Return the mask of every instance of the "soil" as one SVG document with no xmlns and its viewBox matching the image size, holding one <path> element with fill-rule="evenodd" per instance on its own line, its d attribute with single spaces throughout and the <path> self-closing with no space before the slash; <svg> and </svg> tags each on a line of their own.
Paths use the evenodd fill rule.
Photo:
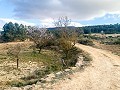
<svg viewBox="0 0 120 90">
<path fill-rule="evenodd" d="M 86 68 L 84 72 L 78 72 L 73 75 L 72 74 L 70 81 L 69 79 L 61 81 L 54 86 L 52 90 L 120 90 L 120 57 L 111 53 L 111 52 L 99 49 L 98 49 L 88 46 L 77 44 L 76 43 L 76 47 L 80 48 L 81 49 L 82 49 L 90 54 L 93 59 L 92 64 L 91 66 Z"/>
</svg>

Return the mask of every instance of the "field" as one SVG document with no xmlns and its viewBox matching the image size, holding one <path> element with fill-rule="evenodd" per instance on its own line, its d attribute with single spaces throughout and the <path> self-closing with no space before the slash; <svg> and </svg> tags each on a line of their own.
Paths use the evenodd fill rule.
<svg viewBox="0 0 120 90">
<path fill-rule="evenodd" d="M 115 54 L 120 56 L 120 45 L 110 45 L 100 44 L 100 43 L 95 41 L 94 44 L 96 45 L 94 47 L 105 50 L 107 50 Z"/>
<path fill-rule="evenodd" d="M 62 88 L 69 88 L 65 86 L 67 84 L 72 86 L 71 84 L 77 83 L 75 84 L 77 85 L 78 84 L 78 80 L 75 79 L 76 78 L 78 77 L 82 79 L 79 80 L 81 82 L 79 83 L 86 85 L 86 84 L 82 78 L 87 79 L 86 80 L 86 81 L 91 83 L 95 82 L 99 84 L 101 83 L 95 81 L 97 80 L 92 77 L 92 76 L 96 75 L 96 67 L 100 69 L 100 72 L 99 70 L 97 71 L 101 74 L 97 76 L 99 76 L 103 73 L 107 71 L 109 76 L 112 71 L 111 70 L 111 69 L 106 70 L 105 68 L 110 68 L 117 64 L 114 64 L 114 63 L 118 62 L 119 64 L 119 57 L 116 55 L 120 55 L 120 45 L 112 43 L 113 44 L 110 44 L 108 43 L 117 39 L 117 37 L 113 37 L 114 35 L 112 37 L 107 35 L 108 38 L 100 37 L 102 36 L 97 35 L 97 39 L 96 41 L 96 37 L 87 35 L 87 40 L 85 35 L 85 42 L 81 42 L 86 45 L 76 44 L 76 46 L 80 52 L 79 51 L 79 55 L 78 59 L 79 61 L 79 57 L 83 59 L 82 65 L 83 65 L 83 61 L 87 66 L 87 64 L 91 66 L 87 68 L 86 67 L 85 71 L 76 73 L 76 67 L 71 67 L 63 69 L 63 67 L 60 60 L 61 60 L 61 53 L 51 49 L 46 48 L 42 49 L 41 53 L 39 53 L 37 49 L 36 49 L 35 53 L 32 47 L 33 46 L 33 42 L 17 42 L 1 43 L 0 46 L 0 90 L 13 90 L 15 87 L 15 90 L 19 89 L 22 90 L 28 90 L 25 88 L 38 88 L 35 90 L 41 90 L 45 88 L 48 89 L 52 86 L 51 85 L 57 84 L 59 85 L 58 83 L 64 80 L 72 80 L 63 84 L 61 83 L 59 84 L 65 87 Z M 20 44 L 22 49 L 21 50 L 19 56 L 19 67 L 17 68 L 16 62 L 16 58 L 11 55 L 8 54 L 9 49 L 16 46 L 18 44 Z M 113 65 L 106 66 L 105 62 L 106 63 L 108 64 L 112 62 L 110 61 L 111 59 L 113 63 L 112 63 Z M 85 89 L 87 87 L 81 87 L 79 84 L 78 86 L 79 88 L 83 88 Z M 91 61 L 93 58 L 94 62 L 93 61 L 91 65 L 90 63 L 90 59 Z M 54 87 L 53 85 L 54 90 L 56 90 L 56 88 L 57 85 Z M 77 64 L 79 65 L 82 63 L 80 62 Z M 89 74 L 90 73 L 93 75 L 89 76 Z M 102 77 L 105 80 L 107 79 L 103 77 Z M 101 78 L 101 77 L 96 78 L 98 79 Z M 85 76 L 87 77 L 89 78 L 85 78 Z M 116 71 L 115 71 L 115 72 L 119 73 Z M 118 77 L 117 74 L 116 77 Z M 110 78 L 106 78 L 108 79 L 110 79 Z M 115 81 L 118 82 L 118 80 Z M 88 55 L 90 54 L 91 56 Z M 74 75 L 72 74 L 75 73 Z M 83 77 L 82 75 L 83 73 Z M 66 77 L 67 75 L 67 79 Z"/>
<path fill-rule="evenodd" d="M 110 36 L 115 37 L 120 36 L 120 34 L 105 34 L 106 37 Z M 96 33 L 94 34 L 90 34 L 92 35 L 101 36 L 101 34 Z M 88 35 L 88 34 L 87 33 L 87 35 Z"/>
<path fill-rule="evenodd" d="M 45 50 L 45 49 L 41 51 L 41 54 L 34 54 L 32 51 L 32 49 L 28 48 L 34 43 L 30 42 L 21 42 L 15 43 L 17 42 L 14 42 L 10 43 L 4 43 L 0 44 L 0 88 L 1 88 L 0 90 L 4 87 L 11 85 L 13 81 L 17 81 L 15 82 L 22 80 L 19 78 L 29 77 L 27 76 L 33 75 L 33 73 L 38 71 L 38 73 L 40 69 L 45 67 L 45 65 L 48 67 L 54 63 L 56 64 L 56 65 L 53 66 L 57 66 L 50 69 L 52 70 L 50 71 L 50 70 L 46 73 L 51 73 L 49 72 L 60 70 L 59 69 L 58 67 L 60 66 L 59 64 L 57 65 L 57 61 L 58 61 L 60 57 L 58 52 L 53 51 L 49 50 Z M 7 54 L 8 49 L 14 46 L 18 43 L 22 45 L 23 45 L 23 46 L 22 50 L 19 56 L 20 58 L 19 63 L 19 67 L 17 70 L 16 65 L 16 58 L 9 56 Z M 35 78 L 32 82 L 30 81 L 29 80 L 26 82 L 25 83 L 31 82 L 31 83 L 35 83 L 35 79 L 36 80 Z"/>
<path fill-rule="evenodd" d="M 103 35 L 99 34 L 91 34 L 91 40 L 93 41 L 94 45 L 93 47 L 99 48 L 100 49 L 107 50 L 115 54 L 120 56 L 120 43 L 119 45 L 120 40 L 119 37 L 120 39 L 120 34 L 107 34 Z M 116 43 L 117 40 L 118 43 Z"/>
<path fill-rule="evenodd" d="M 9 43 L 1 43 L 0 46 L 0 90 L 4 90 L 4 89 L 12 86 L 19 87 L 24 86 L 31 85 L 35 84 L 40 81 L 41 82 L 45 82 L 45 80 L 43 80 L 41 81 L 42 78 L 44 78 L 51 73 L 57 74 L 55 73 L 62 71 L 63 71 L 63 67 L 60 60 L 61 56 L 62 55 L 58 52 L 54 50 L 46 49 L 42 49 L 41 53 L 39 54 L 37 50 L 35 51 L 37 52 L 33 52 L 32 45 L 34 44 L 31 42 L 11 42 Z M 22 49 L 21 50 L 19 56 L 19 65 L 18 69 L 17 66 L 16 62 L 17 58 L 13 57 L 14 56 L 8 54 L 9 49 L 16 46 L 16 45 L 20 44 Z M 80 57 L 82 57 L 85 63 L 84 63 L 85 65 L 89 64 L 89 62 L 91 59 L 88 54 L 80 50 Z M 71 69 L 68 69 L 70 72 L 71 74 Z M 58 77 L 62 78 L 60 77 L 58 73 Z M 65 74 L 66 76 L 66 71 Z M 62 75 L 64 76 L 63 73 Z M 87 61 L 88 63 L 86 63 Z"/>
</svg>

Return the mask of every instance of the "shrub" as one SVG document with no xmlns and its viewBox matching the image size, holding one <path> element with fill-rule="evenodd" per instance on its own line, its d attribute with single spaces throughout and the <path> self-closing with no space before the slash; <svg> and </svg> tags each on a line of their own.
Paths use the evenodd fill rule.
<svg viewBox="0 0 120 90">
<path fill-rule="evenodd" d="M 120 46 L 120 38 L 119 38 L 112 43 L 116 44 L 119 44 Z"/>
<path fill-rule="evenodd" d="M 9 85 L 13 87 L 19 87 L 29 85 L 36 84 L 38 80 L 36 79 L 31 79 L 33 80 L 23 81 L 24 80 L 19 81 L 19 79 L 17 82 L 17 80 L 10 82 L 7 83 L 7 85 Z"/>
<path fill-rule="evenodd" d="M 95 44 L 92 42 L 93 41 L 86 38 L 82 38 L 84 39 L 80 39 L 79 38 L 78 43 L 85 45 L 93 46 Z"/>
</svg>

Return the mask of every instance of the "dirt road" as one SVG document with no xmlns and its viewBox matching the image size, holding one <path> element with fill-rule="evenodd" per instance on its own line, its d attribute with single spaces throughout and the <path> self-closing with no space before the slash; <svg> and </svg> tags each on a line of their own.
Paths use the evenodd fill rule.
<svg viewBox="0 0 120 90">
<path fill-rule="evenodd" d="M 94 48 L 89 46 L 79 45 L 81 44 L 76 44 L 76 47 L 80 48 L 81 49 L 82 49 L 87 52 L 91 55 L 93 59 L 92 64 L 91 66 L 86 68 L 84 72 L 78 72 L 74 74 L 71 78 L 71 80 L 68 80 L 62 81 L 56 84 L 54 88 L 56 90 L 120 90 L 120 57 L 112 54 L 111 52 L 110 54 L 110 52 L 99 49 Z"/>
</svg>

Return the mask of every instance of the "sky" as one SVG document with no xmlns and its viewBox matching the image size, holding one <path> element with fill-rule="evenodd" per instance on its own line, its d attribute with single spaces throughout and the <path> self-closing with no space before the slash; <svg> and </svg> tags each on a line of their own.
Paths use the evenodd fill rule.
<svg viewBox="0 0 120 90">
<path fill-rule="evenodd" d="M 94 25 L 111 24 L 115 24 L 120 22 L 120 0 L 0 0 L 0 28 L 2 28 L 4 24 L 10 22 L 10 21 L 14 23 L 16 22 L 20 24 L 35 26 L 35 25 L 45 27 L 54 27 L 54 23 L 53 25 L 54 20 L 56 20 L 60 17 L 62 16 L 66 16 L 71 19 L 71 23 L 70 26 L 80 26 L 78 27 L 89 25 Z"/>
</svg>

